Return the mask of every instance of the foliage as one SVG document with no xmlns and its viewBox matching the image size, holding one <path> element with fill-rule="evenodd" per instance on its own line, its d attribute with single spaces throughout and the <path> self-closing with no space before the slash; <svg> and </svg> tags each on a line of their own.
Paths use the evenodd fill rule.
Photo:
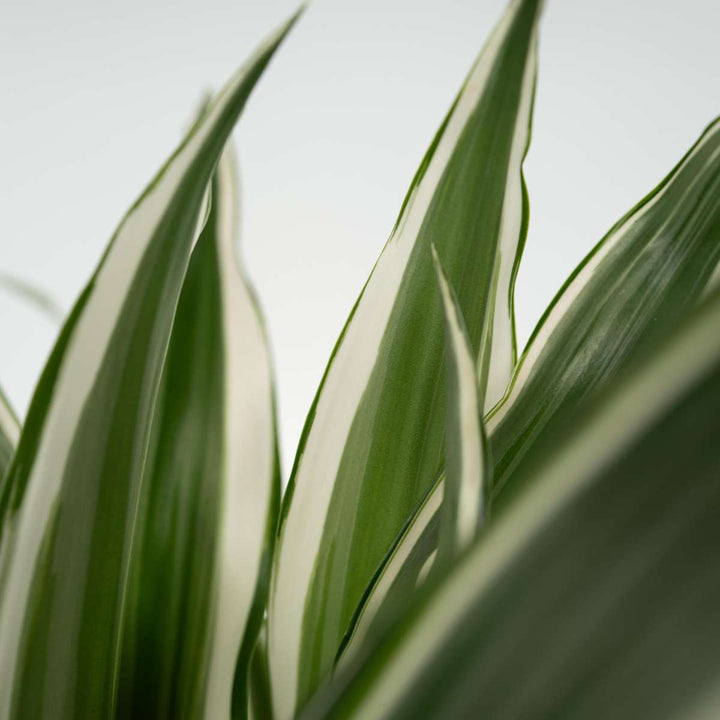
<svg viewBox="0 0 720 720">
<path fill-rule="evenodd" d="M 720 508 L 720 122 L 711 125 L 659 186 L 615 224 L 566 282 L 517 358 L 512 294 L 530 217 L 522 164 L 530 142 L 540 0 L 512 0 L 467 77 L 417 171 L 390 236 L 339 337 L 305 425 L 287 488 L 281 501 L 272 376 L 260 309 L 235 256 L 236 194 L 229 136 L 255 84 L 298 15 L 272 35 L 203 110 L 178 148 L 121 222 L 97 269 L 65 320 L 22 425 L 0 394 L 0 718 L 69 717 L 397 718 L 482 716 L 491 718 L 717 716 L 719 700 L 720 582 L 717 519 Z"/>
</svg>

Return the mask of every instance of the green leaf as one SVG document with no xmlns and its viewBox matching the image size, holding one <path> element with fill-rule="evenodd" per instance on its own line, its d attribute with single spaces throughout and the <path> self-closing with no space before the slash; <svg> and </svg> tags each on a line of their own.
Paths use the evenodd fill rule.
<svg viewBox="0 0 720 720">
<path fill-rule="evenodd" d="M 434 246 L 433 255 L 444 312 L 448 406 L 446 425 L 446 467 L 439 540 L 437 550 L 438 564 L 448 562 L 472 541 L 482 524 L 485 512 L 484 494 L 489 472 L 482 420 L 482 406 L 478 391 L 476 368 L 464 320 L 455 295 L 444 273 Z"/>
<path fill-rule="evenodd" d="M 485 495 L 490 471 L 481 414 L 476 368 L 464 321 L 454 293 L 448 282 L 433 247 L 433 258 L 444 309 L 445 325 L 448 396 L 448 409 L 446 425 L 446 458 L 447 472 L 428 494 L 399 536 L 359 605 L 341 646 L 338 660 L 344 664 L 361 648 L 367 634 L 376 631 L 376 622 L 381 627 L 386 618 L 401 610 L 432 567 L 443 568 L 473 540 L 484 522 L 486 511 Z"/>
<path fill-rule="evenodd" d="M 66 313 L 51 296 L 43 290 L 28 282 L 18 277 L 4 273 L 0 273 L 0 288 L 22 299 L 33 306 L 54 323 L 61 323 Z"/>
<path fill-rule="evenodd" d="M 396 539 L 362 597 L 341 644 L 336 661 L 336 667 L 344 666 L 362 648 L 368 637 L 378 632 L 405 607 L 429 572 L 437 553 L 444 484 L 438 485 L 444 474 L 428 493 L 415 512 L 408 520 Z"/>
<path fill-rule="evenodd" d="M 558 412 L 581 407 L 584 401 L 642 351 L 656 342 L 717 284 L 720 255 L 720 121 L 715 121 L 662 183 L 625 216 L 607 234 L 570 277 L 537 326 L 519 362 L 506 397 L 486 421 L 495 467 L 492 492 L 493 502 L 507 502 L 514 491 L 513 471 L 529 448 L 542 437 Z"/>
<path fill-rule="evenodd" d="M 131 718 L 143 714 L 160 717 L 229 717 L 236 658 L 245 634 L 249 645 L 254 643 L 267 595 L 269 561 L 277 516 L 280 486 L 269 359 L 261 321 L 249 289 L 238 270 L 235 249 L 236 230 L 234 169 L 228 148 L 222 156 L 212 184 L 210 214 L 194 249 L 178 304 L 153 423 L 152 435 L 136 524 L 124 623 L 118 699 L 120 714 Z M 243 694 L 250 659 L 245 657 L 238 669 Z"/>
<path fill-rule="evenodd" d="M 580 411 L 594 393 L 598 392 L 632 360 L 662 337 L 717 285 L 720 249 L 720 121 L 714 122 L 662 183 L 617 223 L 571 275 L 536 328 L 518 364 L 506 397 L 495 408 L 485 420 L 494 467 L 492 481 L 492 507 L 496 509 L 511 501 L 518 483 L 529 477 L 515 472 L 527 451 L 553 427 L 555 416 Z M 395 557 L 413 558 L 406 569 L 397 563 L 385 578 L 385 585 L 373 601 L 373 615 L 379 611 L 386 594 L 388 576 L 414 577 L 437 547 L 438 522 L 427 509 L 413 521 L 419 523 L 397 541 L 404 543 L 423 537 L 422 548 L 396 548 Z M 439 508 L 443 490 L 442 477 L 434 490 L 440 497 L 428 499 L 426 508 Z M 365 598 L 377 594 L 370 587 Z"/>
<path fill-rule="evenodd" d="M 2 489 L 4 486 L 3 479 L 10 462 L 15 449 L 20 432 L 20 425 L 15 414 L 5 396 L 0 389 L 0 498 L 2 495 Z"/>
<path fill-rule="evenodd" d="M 316 697 L 302 718 L 385 717 L 590 718 L 687 717 L 690 711 L 714 718 L 720 710 L 716 689 L 720 674 L 720 588 L 718 516 L 720 512 L 720 414 L 720 294 L 716 294 L 654 353 L 608 387 L 580 418 L 570 412 L 562 429 L 546 435 L 523 470 L 533 479 L 448 575 L 424 593 L 380 643 Z"/>
<path fill-rule="evenodd" d="M 444 463 L 445 388 L 443 380 L 443 317 L 436 293 L 430 246 L 435 243 L 457 294 L 475 355 L 481 346 L 487 350 L 477 361 L 487 404 L 493 404 L 505 389 L 514 361 L 511 291 L 526 230 L 527 204 L 520 166 L 527 147 L 535 74 L 535 54 L 538 1 L 516 0 L 485 47 L 431 146 L 413 182 L 395 228 L 360 297 L 337 344 L 305 426 L 283 507 L 269 611 L 269 654 L 274 706 L 280 720 L 288 719 L 332 667 L 339 646 L 365 588 L 406 521 L 436 479 Z"/>
<path fill-rule="evenodd" d="M 151 431 L 174 317 L 188 263 L 202 220 L 202 201 L 220 154 L 252 88 L 296 18 L 292 19 L 268 40 L 218 96 L 122 222 L 96 272 L 68 318 L 37 388 L 0 502 L 2 545 L 0 552 L 0 716 L 106 717 L 122 708 L 120 671 L 126 649 L 122 644 L 131 587 L 130 573 L 135 543 L 144 479 L 152 469 Z"/>
</svg>

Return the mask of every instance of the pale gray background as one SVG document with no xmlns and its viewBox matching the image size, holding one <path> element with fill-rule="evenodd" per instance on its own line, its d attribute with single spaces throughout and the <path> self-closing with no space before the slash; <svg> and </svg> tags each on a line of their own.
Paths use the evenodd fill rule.
<svg viewBox="0 0 720 720">
<path fill-rule="evenodd" d="M 293 32 L 253 95 L 236 135 L 243 181 L 243 254 L 267 315 L 276 366 L 283 456 L 287 473 L 305 415 L 339 330 L 391 228 L 412 175 L 466 73 L 505 4 L 499 0 L 317 0 Z M 120 218 L 173 148 L 205 87 L 221 85 L 266 33 L 296 8 L 292 0 L 125 0 L 121 2 L 2 0 L 0 7 L 0 219 L 0 271 L 11 272 L 44 287 L 67 309 L 87 279 Z M 518 325 L 521 344 L 567 274 L 616 219 L 660 181 L 720 109 L 720 3 L 710 0 L 548 0 L 541 30 L 540 69 L 532 147 L 525 167 L 531 202 L 531 225 L 517 290 Z M 0 291 L 0 383 L 22 414 L 57 329 L 28 305 Z"/>
</svg>

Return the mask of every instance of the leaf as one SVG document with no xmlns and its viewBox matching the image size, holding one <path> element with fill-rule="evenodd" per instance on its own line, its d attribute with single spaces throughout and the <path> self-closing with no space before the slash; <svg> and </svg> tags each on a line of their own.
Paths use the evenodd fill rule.
<svg viewBox="0 0 720 720">
<path fill-rule="evenodd" d="M 269 655 L 274 707 L 280 720 L 290 717 L 332 666 L 341 641 L 364 590 L 401 528 L 433 483 L 444 463 L 445 394 L 442 356 L 443 328 L 442 309 L 436 302 L 430 245 L 437 246 L 465 317 L 474 353 L 483 345 L 489 352 L 477 360 L 488 405 L 498 399 L 508 380 L 514 360 L 511 291 L 525 234 L 528 207 L 520 167 L 527 148 L 535 73 L 537 1 L 514 1 L 470 74 L 415 177 L 394 230 L 354 308 L 332 356 L 305 427 L 281 513 L 281 523 L 269 610 Z"/>
<path fill-rule="evenodd" d="M 43 290 L 24 280 L 18 277 L 4 273 L 0 273 L 0 287 L 6 291 L 15 295 L 33 306 L 54 323 L 59 323 L 63 320 L 65 313 L 55 300 Z"/>
<path fill-rule="evenodd" d="M 339 649 L 335 664 L 341 668 L 362 648 L 368 636 L 379 632 L 378 628 L 383 628 L 401 612 L 415 593 L 432 566 L 437 553 L 440 522 L 444 485 L 436 483 L 402 529 L 369 585 L 358 606 Z"/>
<path fill-rule="evenodd" d="M 234 169 L 229 149 L 224 152 L 213 180 L 209 217 L 195 247 L 181 293 L 165 363 L 163 381 L 153 420 L 153 432 L 136 524 L 123 631 L 119 689 L 119 715 L 175 717 L 186 716 L 229 717 L 236 660 L 244 634 L 253 645 L 267 595 L 269 561 L 276 522 L 280 487 L 269 360 L 262 325 L 253 297 L 238 269 L 235 251 L 236 226 Z M 243 694 L 250 658 L 245 658 L 238 669 Z"/>
<path fill-rule="evenodd" d="M 555 416 L 577 412 L 640 353 L 653 345 L 717 285 L 720 251 L 720 121 L 715 121 L 662 183 L 624 217 L 609 232 L 571 275 L 537 326 L 519 362 L 506 397 L 489 413 L 486 424 L 494 467 L 492 482 L 492 507 L 497 509 L 511 501 L 523 476 L 514 471 L 522 464 L 524 455 L 552 429 Z M 416 575 L 436 549 L 438 523 L 431 513 L 425 511 L 399 542 L 412 542 L 414 538 L 423 537 L 423 548 L 397 548 L 396 557 L 413 557 L 407 569 L 396 564 L 391 575 Z M 428 507 L 439 507 L 443 483 L 442 477 L 434 490 L 440 497 L 428 500 Z M 373 600 L 373 614 L 379 613 L 385 594 Z M 365 594 L 368 598 L 376 592 L 370 587 Z"/>
<path fill-rule="evenodd" d="M 720 674 L 720 571 L 716 562 L 720 548 L 717 521 L 720 505 L 720 447 L 716 441 L 720 425 L 720 294 L 715 294 L 658 350 L 610 385 L 580 417 L 570 412 L 563 430 L 545 436 L 524 471 L 533 478 L 448 575 L 424 593 L 382 642 L 314 699 L 302 718 L 413 717 L 591 718 L 685 717 L 690 710 L 712 717 L 720 710 L 716 689 Z"/>
<path fill-rule="evenodd" d="M 533 443 L 537 443 L 558 412 L 581 407 L 583 402 L 635 357 L 658 340 L 717 284 L 720 253 L 720 121 L 715 120 L 662 183 L 624 217 L 609 232 L 570 277 L 537 326 L 519 362 L 506 397 L 486 421 L 495 465 L 492 496 L 498 502 L 509 501 L 514 469 Z"/>
<path fill-rule="evenodd" d="M 11 460 L 20 432 L 20 425 L 15 414 L 5 396 L 0 389 L 0 497 L 2 494 L 3 482 L 3 478 Z"/>
<path fill-rule="evenodd" d="M 268 40 L 218 96 L 122 222 L 96 272 L 67 320 L 37 388 L 0 503 L 2 542 L 0 549 L 0 716 L 102 717 L 113 715 L 120 705 L 120 667 L 125 649 L 121 646 L 128 602 L 129 578 L 143 479 L 149 470 L 151 428 L 174 316 L 190 255 L 199 231 L 203 197 L 223 147 L 249 94 L 295 17 Z"/>
<path fill-rule="evenodd" d="M 482 420 L 482 407 L 478 391 L 476 371 L 472 350 L 462 314 L 453 291 L 444 273 L 438 257 L 433 246 L 433 256 L 445 317 L 445 337 L 448 396 L 448 408 L 446 426 L 446 466 L 437 562 L 448 562 L 472 541 L 482 524 L 485 512 L 484 492 L 488 477 L 487 456 Z"/>
<path fill-rule="evenodd" d="M 490 471 L 483 428 L 475 365 L 461 312 L 433 247 L 433 258 L 444 308 L 445 320 L 448 396 L 448 415 L 446 425 L 446 458 L 447 470 L 428 494 L 399 536 L 359 605 L 341 646 L 338 661 L 344 665 L 360 649 L 368 633 L 374 632 L 403 608 L 432 568 L 442 568 L 472 541 L 481 527 L 486 513 L 485 494 Z"/>
</svg>

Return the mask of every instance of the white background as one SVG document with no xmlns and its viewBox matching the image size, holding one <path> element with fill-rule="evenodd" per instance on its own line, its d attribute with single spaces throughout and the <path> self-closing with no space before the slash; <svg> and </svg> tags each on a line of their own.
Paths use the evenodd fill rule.
<svg viewBox="0 0 720 720">
<path fill-rule="evenodd" d="M 276 365 L 283 460 L 287 473 L 306 413 L 337 335 L 392 226 L 413 173 L 465 75 L 504 6 L 502 0 L 317 0 L 288 39 L 253 95 L 235 136 L 242 165 L 242 253 L 266 312 Z M 45 288 L 67 310 L 87 279 L 121 216 L 172 150 L 205 88 L 220 86 L 268 31 L 290 14 L 296 5 L 286 0 L 126 0 L 119 2 L 4 0 L 0 6 L 0 268 Z M 532 207 L 530 229 L 517 289 L 518 326 L 521 344 L 565 277 L 612 223 L 661 180 L 720 109 L 720 3 L 710 0 L 548 0 L 541 29 L 540 68 L 532 147 L 525 167 Z M 57 329 L 32 307 L 3 291 L 0 295 L 0 383 L 22 415 Z"/>
</svg>

